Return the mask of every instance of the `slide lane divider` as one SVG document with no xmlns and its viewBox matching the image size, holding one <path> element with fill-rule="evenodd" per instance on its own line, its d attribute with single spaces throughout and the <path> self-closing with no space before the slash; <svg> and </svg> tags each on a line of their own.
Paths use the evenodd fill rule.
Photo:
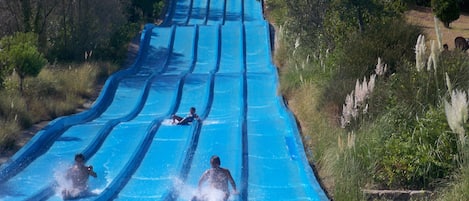
<svg viewBox="0 0 469 201">
<path fill-rule="evenodd" d="M 193 25 L 195 29 L 193 39 L 194 42 L 193 47 L 194 48 L 193 51 L 191 67 L 189 68 L 189 72 L 191 72 L 192 73 L 195 67 L 196 63 L 196 59 L 198 54 L 198 50 L 197 45 L 199 38 L 199 25 Z M 187 73 L 186 74 L 187 76 Z"/>
<path fill-rule="evenodd" d="M 184 25 L 188 25 L 190 18 L 190 17 L 192 14 L 193 7 L 194 3 L 194 0 L 191 0 L 189 6 L 189 10 L 187 15 L 186 20 L 184 24 Z"/>
<path fill-rule="evenodd" d="M 211 0 L 207 0 L 206 10 L 205 14 L 205 18 L 203 24 L 203 25 L 207 25 L 208 18 L 210 11 Z"/>
<path fill-rule="evenodd" d="M 217 59 L 215 69 L 209 73 L 215 74 L 219 71 L 220 67 L 221 55 L 221 49 L 222 41 L 221 43 L 222 31 L 222 25 L 220 24 L 217 25 L 218 30 L 217 41 L 218 46 L 217 49 Z"/>
<path fill-rule="evenodd" d="M 241 6 L 242 4 L 241 9 L 241 21 L 244 25 L 245 18 L 244 16 L 245 10 L 245 5 L 244 7 L 245 3 L 245 0 L 241 0 Z"/>
<path fill-rule="evenodd" d="M 226 16 L 227 2 L 227 0 L 223 0 L 224 4 L 223 10 L 222 13 L 223 11 L 222 18 L 222 22 L 221 23 L 222 25 L 225 24 Z"/>
<path fill-rule="evenodd" d="M 243 61 L 244 68 L 243 75 L 242 73 L 243 79 L 243 107 L 242 115 L 243 119 L 242 128 L 242 170 L 241 174 L 242 182 L 241 188 L 242 187 L 240 195 L 241 196 L 241 200 L 246 201 L 248 197 L 248 189 L 249 167 L 248 133 L 247 132 L 247 112 L 248 108 L 247 103 L 247 88 L 248 90 L 247 82 L 246 49 L 246 30 L 244 24 L 242 24 L 243 32 L 242 38 L 243 42 L 243 51 L 244 63 Z"/>
<path fill-rule="evenodd" d="M 0 184 L 4 183 L 27 167 L 28 165 L 38 157 L 46 152 L 51 146 L 53 142 L 72 126 L 93 120 L 94 119 L 104 112 L 111 103 L 117 89 L 118 82 L 124 77 L 129 74 L 134 74 L 138 69 L 141 59 L 144 50 L 148 49 L 151 34 L 145 34 L 150 31 L 155 27 L 151 26 L 145 26 L 141 40 L 141 45 L 134 64 L 128 68 L 115 73 L 107 79 L 101 93 L 91 108 L 83 112 L 69 116 L 58 118 L 52 121 L 32 138 L 29 142 L 12 157 L 9 162 L 3 165 L 0 171 Z"/>
<path fill-rule="evenodd" d="M 168 67 L 168 64 L 169 60 L 171 57 L 174 45 L 175 38 L 176 32 L 176 27 L 177 27 L 176 25 L 172 25 L 172 29 L 170 45 L 168 52 L 169 52 L 168 57 L 167 56 L 165 63 L 164 61 L 164 66 L 162 70 L 158 75 L 162 74 L 162 73 L 167 71 Z"/>
<path fill-rule="evenodd" d="M 168 1 L 171 3 L 167 4 L 165 17 L 163 22 L 159 25 L 163 27 L 171 26 L 172 19 L 174 15 L 175 9 L 174 9 L 176 5 L 177 0 L 170 0 Z M 166 1 L 164 2 L 169 2 L 167 1 Z"/>
<path fill-rule="evenodd" d="M 120 123 L 129 121 L 136 117 L 143 107 L 145 103 L 149 93 L 153 80 L 157 78 L 157 76 L 163 72 L 159 72 L 159 73 L 151 75 L 151 76 L 145 83 L 144 91 L 139 99 L 140 100 L 136 107 L 132 111 L 132 112 L 128 114 L 124 117 L 119 118 L 110 120 L 98 133 L 92 144 L 91 144 L 82 152 L 86 159 L 88 159 L 97 152 L 97 151 L 104 142 L 104 141 L 114 127 Z M 34 201 L 35 200 L 44 200 L 54 195 L 55 193 L 54 189 L 59 185 L 55 182 L 52 182 L 44 188 L 26 200 Z M 174 40 L 175 30 L 175 25 L 172 28 L 171 40 L 168 51 L 172 51 L 172 44 Z M 146 34 L 152 36 L 151 32 Z M 164 64 L 167 65 L 167 60 Z"/>
</svg>

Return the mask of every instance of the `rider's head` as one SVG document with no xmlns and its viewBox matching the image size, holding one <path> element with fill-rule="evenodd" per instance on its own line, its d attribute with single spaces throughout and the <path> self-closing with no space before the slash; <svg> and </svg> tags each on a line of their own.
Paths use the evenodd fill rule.
<svg viewBox="0 0 469 201">
<path fill-rule="evenodd" d="M 219 167 L 221 165 L 220 158 L 217 156 L 215 155 L 211 157 L 210 162 L 211 166 L 215 168 L 215 167 Z"/>
<path fill-rule="evenodd" d="M 85 160 L 85 158 L 83 154 L 76 154 L 75 157 L 75 161 L 81 163 L 83 163 Z"/>
</svg>

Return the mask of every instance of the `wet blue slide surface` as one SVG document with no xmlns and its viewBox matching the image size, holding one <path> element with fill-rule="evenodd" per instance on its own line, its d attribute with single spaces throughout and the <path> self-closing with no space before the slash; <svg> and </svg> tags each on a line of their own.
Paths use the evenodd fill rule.
<svg viewBox="0 0 469 201">
<path fill-rule="evenodd" d="M 73 163 L 75 153 L 83 153 L 87 159 L 86 164 L 92 164 L 99 177 L 89 179 L 90 195 L 75 200 L 190 200 L 197 192 L 198 179 L 208 167 L 211 155 L 221 156 L 221 166 L 229 169 L 237 185 L 238 193 L 230 196 L 229 200 L 271 201 L 302 200 L 328 200 L 307 161 L 295 119 L 285 106 L 277 91 L 278 77 L 276 69 L 271 60 L 269 24 L 264 20 L 261 2 L 256 0 L 175 0 L 170 3 L 164 22 L 158 26 L 148 24 L 142 32 L 139 54 L 133 65 L 112 75 L 107 81 L 99 97 L 90 109 L 82 113 L 59 118 L 51 122 L 6 163 L 0 167 L 0 200 L 61 200 L 60 191 L 64 186 L 63 177 L 67 168 Z M 185 115 L 193 105 L 202 120 L 186 126 L 171 125 L 169 118 L 172 114 Z"/>
</svg>

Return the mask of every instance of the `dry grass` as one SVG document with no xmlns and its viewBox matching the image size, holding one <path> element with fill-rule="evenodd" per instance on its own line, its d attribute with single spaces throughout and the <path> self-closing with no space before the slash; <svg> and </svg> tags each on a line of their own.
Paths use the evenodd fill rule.
<svg viewBox="0 0 469 201">
<path fill-rule="evenodd" d="M 426 39 L 436 40 L 436 37 L 434 25 L 434 19 L 433 14 L 431 8 L 423 7 L 419 7 L 417 6 L 412 8 L 406 13 L 406 17 L 409 23 L 415 24 L 419 26 L 424 30 L 424 34 L 426 35 Z M 461 36 L 465 38 L 469 38 L 469 13 L 461 13 L 460 18 L 450 24 L 450 28 L 445 28 L 441 22 L 439 22 L 440 31 L 442 32 L 442 44 L 448 44 L 450 50 L 454 48 L 454 37 Z"/>
</svg>

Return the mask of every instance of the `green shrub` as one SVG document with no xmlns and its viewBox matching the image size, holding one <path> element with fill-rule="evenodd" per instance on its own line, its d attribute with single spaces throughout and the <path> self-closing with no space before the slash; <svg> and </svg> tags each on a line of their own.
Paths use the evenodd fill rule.
<svg viewBox="0 0 469 201">
<path fill-rule="evenodd" d="M 450 183 L 448 187 L 438 189 L 438 193 L 439 195 L 437 200 L 441 201 L 445 201 L 466 200 L 469 196 L 469 167 L 466 166 L 455 172 L 455 173 L 452 178 L 453 182 Z"/>
<path fill-rule="evenodd" d="M 104 60 L 108 60 L 113 62 L 117 64 L 121 64 L 125 61 L 128 51 L 128 45 L 131 40 L 136 37 L 140 27 L 138 23 L 129 23 L 119 27 L 111 36 L 106 44 L 101 45 L 103 46 L 98 46 L 96 52 L 97 58 Z"/>
<path fill-rule="evenodd" d="M 458 19 L 459 19 L 460 13 L 460 9 L 457 0 L 431 0 L 431 5 L 433 13 L 437 16 L 440 21 L 442 21 L 445 27 L 449 27 L 450 23 Z"/>
<path fill-rule="evenodd" d="M 402 24 L 401 21 L 396 20 L 381 25 L 377 25 L 376 29 L 370 30 L 363 34 L 353 36 L 346 44 L 343 44 L 343 49 L 336 49 L 334 53 L 336 56 L 330 57 L 336 65 L 328 66 L 338 68 L 335 70 L 331 70 L 334 74 L 325 89 L 323 96 L 323 103 L 330 103 L 342 105 L 346 95 L 352 91 L 355 85 L 356 80 L 368 77 L 373 73 L 376 66 L 377 60 L 380 56 L 384 63 L 388 64 L 388 75 L 395 73 L 405 72 L 403 68 L 407 67 L 407 63 L 415 58 L 414 51 L 415 42 L 419 32 L 419 28 L 411 25 Z"/>
<path fill-rule="evenodd" d="M 380 129 L 382 145 L 375 154 L 382 157 L 376 161 L 376 168 L 374 172 L 374 179 L 382 185 L 388 188 L 396 188 L 423 189 L 433 188 L 436 182 L 449 176 L 453 172 L 458 165 L 454 159 L 457 154 L 457 136 L 451 132 L 449 127 L 442 107 L 436 108 L 431 107 L 422 117 L 415 117 L 406 115 L 406 108 L 396 108 L 377 122 L 377 125 L 389 125 Z"/>
</svg>

